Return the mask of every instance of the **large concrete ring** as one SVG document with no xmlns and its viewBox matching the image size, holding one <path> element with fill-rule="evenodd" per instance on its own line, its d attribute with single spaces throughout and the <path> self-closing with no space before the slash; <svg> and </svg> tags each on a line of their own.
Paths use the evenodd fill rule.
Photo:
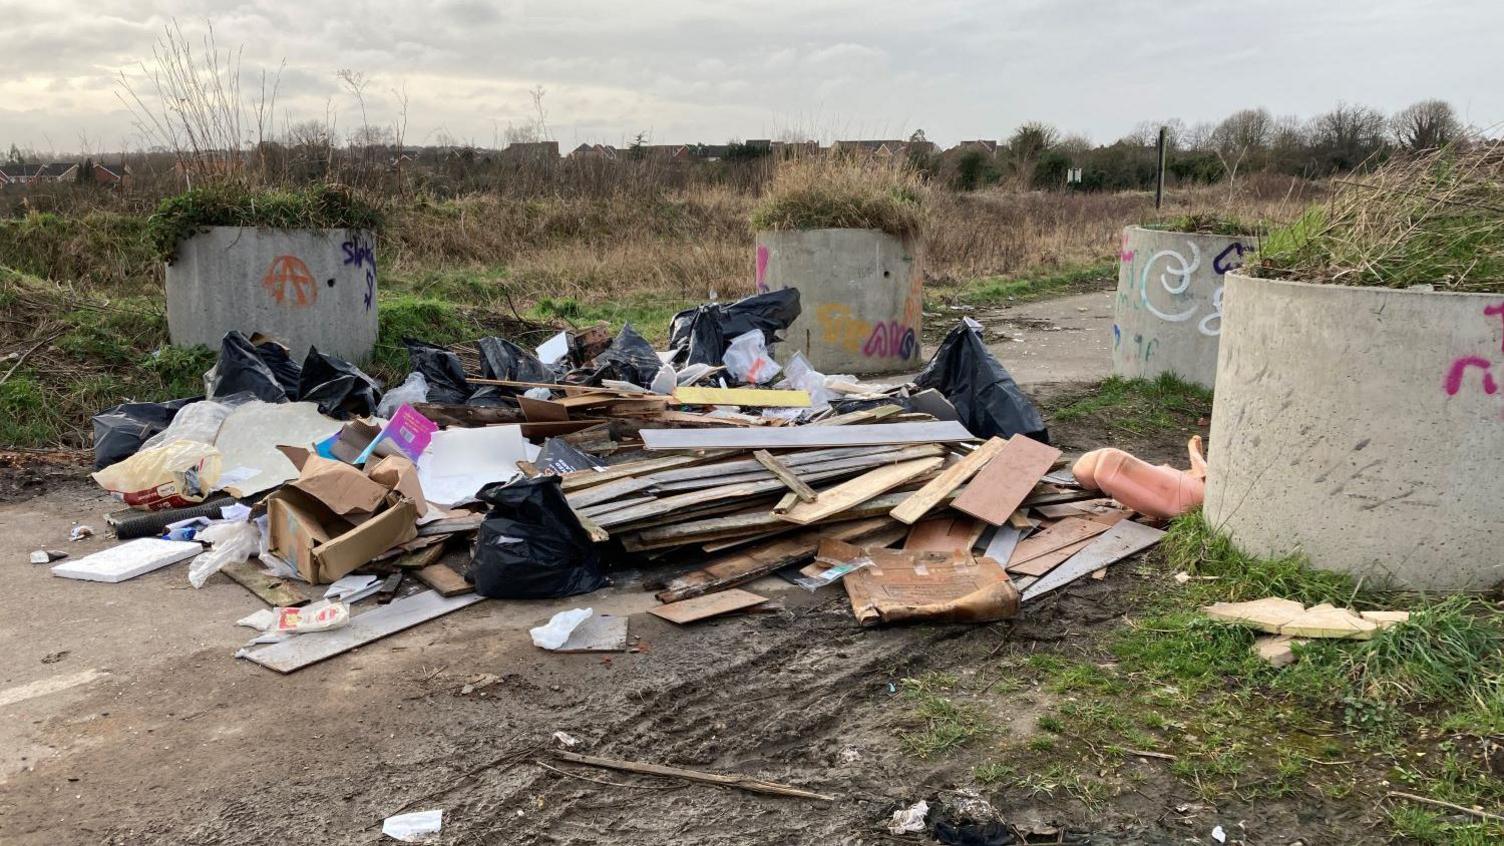
<svg viewBox="0 0 1504 846">
<path fill-rule="evenodd" d="M 1315 567 L 1349 573 L 1368 585 L 1444 591 L 1488 589 L 1504 580 L 1504 392 L 1504 294 L 1470 294 L 1311 284 L 1229 275 L 1225 293 L 1204 513 L 1213 527 L 1226 531 L 1240 547 L 1261 557 L 1303 552 Z"/>
<path fill-rule="evenodd" d="M 923 294 L 923 269 L 917 242 L 871 229 L 820 229 L 796 231 L 766 231 L 756 234 L 756 283 L 758 292 L 794 287 L 800 291 L 801 315 L 784 334 L 787 340 L 776 348 L 777 359 L 784 361 L 796 351 L 802 351 L 816 369 L 827 374 L 881 374 L 916 370 L 921 361 Z"/>
<path fill-rule="evenodd" d="M 169 332 L 173 344 L 204 344 L 216 349 L 225 333 L 234 328 L 248 335 L 258 331 L 287 342 L 294 360 L 301 360 L 311 344 L 323 351 L 357 362 L 370 356 L 378 335 L 375 240 L 372 232 L 351 230 L 291 230 L 227 227 L 211 227 L 180 241 L 174 261 L 166 267 L 166 292 Z"/>
<path fill-rule="evenodd" d="M 1152 378 L 1167 372 L 1210 389 L 1214 385 L 1221 321 L 1224 275 L 1242 264 L 1244 254 L 1253 250 L 1257 243 L 1253 237 L 1175 232 L 1132 226 L 1123 231 L 1115 312 L 1113 347 L 1113 374 L 1127 378 Z"/>
</svg>

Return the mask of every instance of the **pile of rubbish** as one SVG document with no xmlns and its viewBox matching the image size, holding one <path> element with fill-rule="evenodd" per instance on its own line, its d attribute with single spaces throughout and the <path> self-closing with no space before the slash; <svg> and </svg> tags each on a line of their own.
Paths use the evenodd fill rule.
<svg viewBox="0 0 1504 846">
<path fill-rule="evenodd" d="M 614 570 L 646 570 L 661 605 L 650 612 L 680 625 L 772 604 L 742 586 L 775 573 L 812 592 L 839 583 L 863 626 L 921 620 L 983 622 L 1008 618 L 1024 604 L 1156 543 L 1163 533 L 1151 524 L 1199 503 L 1201 472 L 1194 443 L 1192 472 L 1149 466 L 1115 450 L 1084 456 L 1071 475 L 1035 407 L 983 343 L 978 324 L 959 322 L 911 385 L 875 385 L 817 371 L 800 353 L 779 364 L 769 351 L 799 313 L 798 292 L 785 290 L 688 310 L 673 318 L 668 351 L 657 351 L 628 324 L 613 336 L 604 326 L 559 333 L 532 351 L 496 337 L 451 349 L 407 339 L 411 374 L 389 390 L 348 362 L 311 348 L 300 365 L 272 338 L 228 332 L 200 399 L 118 405 L 95 416 L 95 481 L 129 507 L 106 518 L 122 544 L 76 560 L 41 549 L 32 556 L 63 577 L 116 583 L 185 560 L 195 588 L 221 573 L 267 601 L 267 608 L 238 621 L 257 632 L 238 656 L 286 673 L 487 598 L 532 599 L 585 595 L 609 585 Z M 581 607 L 532 631 L 540 648 L 564 651 L 627 650 L 627 621 Z"/>
</svg>

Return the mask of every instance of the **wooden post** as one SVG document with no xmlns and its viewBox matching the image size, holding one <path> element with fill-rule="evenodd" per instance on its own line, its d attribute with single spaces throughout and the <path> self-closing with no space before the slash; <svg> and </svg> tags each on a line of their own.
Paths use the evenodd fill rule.
<svg viewBox="0 0 1504 846">
<path fill-rule="evenodd" d="M 1163 195 L 1165 176 L 1167 149 L 1167 128 L 1163 126 L 1159 129 L 1157 149 L 1157 167 L 1155 197 L 1155 204 L 1156 210 L 1160 209 Z"/>
</svg>

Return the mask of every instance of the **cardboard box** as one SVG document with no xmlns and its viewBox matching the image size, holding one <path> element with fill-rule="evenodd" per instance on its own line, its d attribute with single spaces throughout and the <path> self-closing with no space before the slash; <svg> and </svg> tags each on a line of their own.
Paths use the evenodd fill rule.
<svg viewBox="0 0 1504 846">
<path fill-rule="evenodd" d="M 302 577 L 315 584 L 333 582 L 391 548 L 414 539 L 423 496 L 416 479 L 416 468 L 404 457 L 391 457 L 372 467 L 370 475 L 350 465 L 318 457 L 303 449 L 283 448 L 301 475 L 265 499 L 269 521 L 269 544 L 272 551 L 293 565 Z"/>
</svg>

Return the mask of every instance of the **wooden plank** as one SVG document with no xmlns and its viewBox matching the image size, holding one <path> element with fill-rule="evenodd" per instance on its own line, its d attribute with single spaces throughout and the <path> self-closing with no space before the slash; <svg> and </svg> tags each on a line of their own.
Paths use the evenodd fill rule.
<svg viewBox="0 0 1504 846">
<path fill-rule="evenodd" d="M 953 464 L 891 511 L 893 518 L 907 524 L 912 524 L 929 512 L 948 494 L 970 479 L 1005 447 L 1006 441 L 994 436 L 965 457 Z"/>
<path fill-rule="evenodd" d="M 830 802 L 835 801 L 835 797 L 741 775 L 722 775 L 651 764 L 600 758 L 555 750 L 554 755 L 561 760 L 622 771 L 681 779 L 727 787 L 734 787 L 753 792 Z"/>
<path fill-rule="evenodd" d="M 282 673 L 289 673 L 318 662 L 484 600 L 478 593 L 445 598 L 433 591 L 425 591 L 353 616 L 347 626 L 329 631 L 301 634 L 280 642 L 238 654 L 256 663 Z"/>
<path fill-rule="evenodd" d="M 1029 575 L 1042 575 L 1044 571 L 1026 567 L 1030 561 L 1070 546 L 1075 546 L 1107 531 L 1108 525 L 1076 517 L 1070 516 L 1036 532 L 1020 542 L 1008 562 L 1008 571 Z"/>
<path fill-rule="evenodd" d="M 584 529 L 594 543 L 601 543 L 609 540 L 609 533 L 592 518 L 573 509 L 573 513 L 583 529 Z"/>
<path fill-rule="evenodd" d="M 676 389 L 673 396 L 675 403 L 691 405 L 727 405 L 757 407 L 795 407 L 803 408 L 811 406 L 811 397 L 807 391 L 746 388 L 720 388 L 684 386 Z"/>
<path fill-rule="evenodd" d="M 654 472 L 650 474 L 655 482 L 665 483 L 710 477 L 719 477 L 746 472 L 756 472 L 762 469 L 760 463 L 754 458 L 732 459 L 711 463 Z M 898 446 L 873 446 L 812 450 L 800 450 L 778 454 L 779 460 L 790 468 L 833 460 L 893 452 L 903 448 Z"/>
<path fill-rule="evenodd" d="M 815 502 L 818 495 L 808 484 L 801 480 L 786 466 L 766 450 L 756 450 L 753 454 L 755 459 L 772 473 L 793 493 L 801 500 L 805 502 Z"/>
<path fill-rule="evenodd" d="M 451 567 L 442 563 L 433 563 L 414 572 L 415 577 L 444 597 L 449 597 L 472 592 L 474 588 L 463 576 Z"/>
<path fill-rule="evenodd" d="M 259 564 L 248 560 L 225 565 L 220 572 L 240 584 L 269 605 L 276 607 L 293 607 L 303 605 L 322 595 L 314 586 L 294 580 L 285 580 L 266 573 Z"/>
<path fill-rule="evenodd" d="M 517 399 L 520 408 L 528 422 L 537 423 L 566 421 L 570 419 L 569 407 L 550 400 L 535 399 L 521 395 Z"/>
<path fill-rule="evenodd" d="M 768 543 L 714 559 L 703 568 L 683 574 L 669 581 L 663 590 L 656 595 L 661 602 L 673 602 L 721 590 L 751 581 L 783 568 L 812 558 L 822 538 L 833 538 L 852 542 L 882 531 L 892 524 L 886 516 L 851 522 L 806 529 Z"/>
<path fill-rule="evenodd" d="M 656 501 L 656 497 L 650 495 L 636 496 L 623 499 L 613 500 L 595 505 L 580 508 L 578 512 L 593 519 L 608 513 Z"/>
<path fill-rule="evenodd" d="M 571 506 L 577 509 L 609 501 L 651 487 L 655 484 L 652 479 L 644 476 L 622 478 L 612 482 L 566 493 L 566 498 Z"/>
<path fill-rule="evenodd" d="M 1104 534 L 1091 541 L 1086 547 L 1024 590 L 1022 600 L 1029 601 L 1065 585 L 1089 573 L 1156 544 L 1164 537 L 1165 532 L 1130 520 L 1123 520 L 1112 527 Z"/>
<path fill-rule="evenodd" d="M 754 427 L 743 429 L 644 429 L 639 431 L 646 450 L 690 449 L 771 449 L 958 442 L 972 440 L 973 436 L 958 422 L 928 422 L 920 423 L 880 424 L 831 427 L 810 426 Z"/>
<path fill-rule="evenodd" d="M 1088 538 L 1034 556 L 1025 561 L 1015 564 L 1011 562 L 1005 568 L 1015 576 L 1026 576 L 1037 577 L 1043 575 L 1070 558 L 1091 543 L 1093 538 Z"/>
<path fill-rule="evenodd" d="M 978 520 L 962 516 L 940 516 L 921 521 L 913 526 L 906 537 L 903 549 L 909 551 L 928 551 L 969 553 L 986 526 Z"/>
<path fill-rule="evenodd" d="M 735 587 L 721 592 L 689 598 L 648 609 L 648 613 L 661 618 L 681 625 L 751 607 L 765 602 L 767 598 Z"/>
<path fill-rule="evenodd" d="M 597 485 L 627 477 L 648 474 L 658 470 L 663 470 L 703 463 L 728 453 L 716 452 L 708 451 L 627 462 L 616 464 L 602 470 L 583 470 L 561 476 L 562 489 L 567 492 L 581 488 Z"/>
<path fill-rule="evenodd" d="M 951 506 L 995 526 L 1002 525 L 1009 517 L 1030 495 L 1039 479 L 1061 454 L 1060 450 L 1021 435 L 1014 435 L 997 455 L 981 469 Z"/>
<path fill-rule="evenodd" d="M 943 448 L 938 445 L 912 445 L 898 448 L 885 448 L 874 454 L 840 458 L 814 463 L 802 464 L 791 468 L 795 475 L 807 481 L 839 475 L 827 471 L 858 471 L 919 457 L 927 457 L 943 454 Z M 776 479 L 775 475 L 759 467 L 757 470 L 710 478 L 690 479 L 659 484 L 659 490 L 663 492 L 693 490 L 722 485 Z"/>
<path fill-rule="evenodd" d="M 467 381 L 474 385 L 512 387 L 525 389 L 542 387 L 558 391 L 565 391 L 574 390 L 584 392 L 606 394 L 617 396 L 645 396 L 645 392 L 610 388 L 602 386 L 584 386 L 510 380 L 491 379 L 474 376 L 467 376 Z"/>
<path fill-rule="evenodd" d="M 850 412 L 830 417 L 810 424 L 816 426 L 845 426 L 872 422 L 902 412 L 902 407 L 897 405 L 884 405 L 872 409 Z"/>
<path fill-rule="evenodd" d="M 447 537 L 428 546 L 402 556 L 394 562 L 394 566 L 400 569 L 421 569 L 436 563 L 444 555 Z"/>
<path fill-rule="evenodd" d="M 778 515 L 779 519 L 803 525 L 826 519 L 882 494 L 920 475 L 937 470 L 943 465 L 943 459 L 937 457 L 913 460 L 876 469 L 822 492 L 816 501 L 800 503 L 785 513 Z"/>
<path fill-rule="evenodd" d="M 790 509 L 803 498 L 797 493 L 791 490 L 773 506 L 772 511 L 776 514 L 781 514 L 785 513 Z"/>
</svg>

